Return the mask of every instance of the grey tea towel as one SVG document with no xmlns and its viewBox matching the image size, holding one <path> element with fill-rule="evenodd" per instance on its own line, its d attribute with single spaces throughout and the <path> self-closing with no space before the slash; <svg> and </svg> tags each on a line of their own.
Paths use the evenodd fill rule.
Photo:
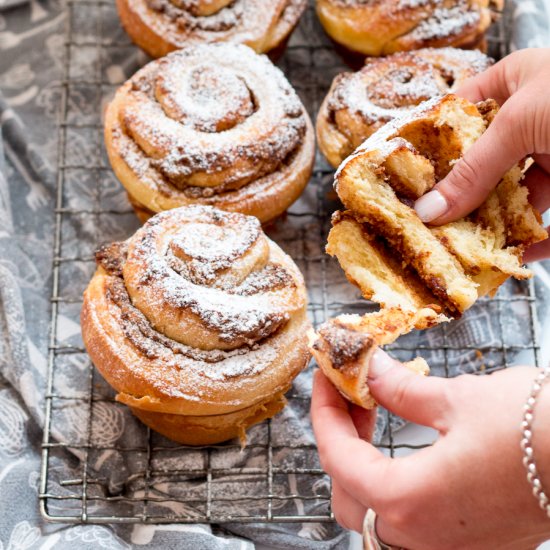
<svg viewBox="0 0 550 550">
<path fill-rule="evenodd" d="M 60 150 L 66 165 L 89 167 L 106 160 L 100 141 L 101 111 L 112 91 L 146 61 L 146 57 L 131 45 L 108 46 L 127 42 L 112 4 L 104 1 L 101 33 L 106 47 L 98 48 L 98 11 L 91 2 L 73 2 L 72 17 L 67 21 L 68 4 L 58 0 L 0 0 L 0 311 L 0 549 L 115 549 L 132 548 L 247 549 L 259 542 L 282 548 L 327 549 L 348 547 L 348 536 L 332 523 L 232 524 L 217 528 L 206 525 L 68 525 L 44 523 L 38 508 L 40 458 L 50 325 L 55 194 Z M 85 259 L 60 268 L 60 287 L 65 300 L 60 305 L 55 345 L 81 346 L 78 320 L 80 295 L 93 271 L 92 252 L 99 243 L 128 237 L 138 226 L 120 186 L 108 169 L 66 169 L 64 206 L 84 212 L 98 207 L 97 186 L 101 185 L 101 207 L 123 213 L 114 215 L 63 217 L 61 256 Z M 435 350 L 422 352 L 438 374 L 459 374 L 502 364 L 501 342 L 528 348 L 529 307 L 524 285 L 509 283 L 499 296 L 516 298 L 511 302 L 484 302 L 447 329 L 411 335 L 401 342 L 404 347 L 426 346 Z M 337 205 L 327 197 L 331 181 L 329 168 L 319 156 L 313 181 L 292 211 L 295 215 L 273 227 L 270 235 L 297 259 L 309 285 L 311 304 L 327 304 L 325 289 L 330 288 L 329 315 L 343 312 L 358 297 L 335 262 L 327 260 L 325 274 L 320 273 L 320 264 L 302 260 L 322 257 L 323 245 L 318 215 L 326 220 Z M 143 470 L 143 454 L 120 452 L 117 448 L 142 443 L 145 429 L 126 411 L 107 400 L 97 399 L 92 422 L 92 440 L 103 449 L 87 457 L 89 470 L 101 482 L 96 489 L 102 496 L 128 491 L 140 496 L 142 478 L 133 474 Z M 333 76 L 345 68 L 329 44 L 309 8 L 280 64 L 314 116 Z M 310 392 L 311 371 L 299 376 L 292 391 L 298 397 L 272 424 L 275 463 L 317 465 L 305 398 Z M 512 48 L 550 45 L 549 5 L 541 0 L 509 1 Z M 78 353 L 57 356 L 54 392 L 80 397 L 89 393 L 87 356 Z M 51 432 L 56 441 L 76 445 L 86 431 L 88 410 L 70 400 L 56 408 Z M 81 489 L 58 483 L 82 475 L 83 450 L 51 452 L 49 493 L 78 495 Z M 329 494 L 327 478 L 319 475 L 314 483 L 288 473 L 276 479 L 274 494 Z M 67 142 L 62 148 L 58 142 L 58 121 L 64 74 L 66 24 L 71 26 L 71 52 L 69 77 L 73 83 L 67 98 Z M 265 455 L 251 448 L 243 453 L 231 447 L 212 453 L 212 460 L 221 467 L 265 467 Z M 238 497 L 266 489 L 255 479 L 223 479 L 215 486 L 221 497 Z M 327 512 L 317 500 L 274 500 L 274 513 L 298 515 Z M 202 460 L 201 452 L 159 456 L 158 469 L 192 467 Z M 536 284 L 540 318 L 548 319 L 549 273 L 540 265 Z M 151 506 L 159 515 L 197 513 L 185 503 L 173 502 Z M 152 485 L 156 495 L 177 493 L 170 480 L 159 478 Z M 97 375 L 94 379 L 94 396 L 112 398 L 112 392 Z M 204 489 L 204 481 L 189 479 L 181 486 L 187 496 Z M 110 504 L 90 501 L 90 513 L 120 513 Z M 252 429 L 249 442 L 265 440 L 265 425 Z M 85 84 L 99 78 L 105 81 L 104 97 L 97 97 L 96 87 Z M 239 513 L 242 501 L 222 500 L 228 512 Z M 460 347 L 472 343 L 489 351 L 480 359 L 476 351 Z M 321 322 L 325 311 L 312 306 L 313 321 Z M 302 443 L 306 450 L 294 451 L 285 447 L 289 441 Z M 384 417 L 379 418 L 378 438 L 389 429 Z M 49 513 L 62 513 L 62 505 L 53 502 Z M 408 359 L 412 352 L 400 351 L 401 358 Z M 494 323 L 500 313 L 504 322 Z M 534 361 L 528 354 L 522 361 Z"/>
</svg>

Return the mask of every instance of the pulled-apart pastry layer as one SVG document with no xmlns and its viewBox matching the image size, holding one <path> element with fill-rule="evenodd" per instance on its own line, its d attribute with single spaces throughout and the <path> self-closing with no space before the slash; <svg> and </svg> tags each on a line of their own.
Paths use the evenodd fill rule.
<svg viewBox="0 0 550 550">
<path fill-rule="evenodd" d="M 122 24 L 133 41 L 151 56 L 157 58 L 184 47 L 199 43 L 225 42 L 246 44 L 259 53 L 265 53 L 276 50 L 282 50 L 289 36 L 295 27 L 306 6 L 306 0 L 271 0 L 267 2 L 260 0 L 117 0 L 117 7 Z"/>
<path fill-rule="evenodd" d="M 141 215 L 191 204 L 203 204 L 256 216 L 264 223 L 283 213 L 301 194 L 311 174 L 314 151 L 313 130 L 308 116 L 296 93 L 281 72 L 266 57 L 257 55 L 247 46 L 229 44 L 211 44 L 190 47 L 148 64 L 118 90 L 106 113 L 105 130 L 106 145 L 112 167 Z"/>
<path fill-rule="evenodd" d="M 450 172 L 452 167 L 480 136 L 494 117 L 498 108 L 492 100 L 476 105 L 450 94 L 424 103 L 412 111 L 392 121 L 370 137 L 340 167 L 335 176 L 335 184 L 338 195 L 348 210 L 333 217 L 333 225 L 328 240 L 327 252 L 337 258 L 350 281 L 359 287 L 364 297 L 381 304 L 380 313 L 365 316 L 351 327 L 344 317 L 330 321 L 319 329 L 319 338 L 324 344 L 314 343 L 312 350 L 318 362 L 329 377 L 337 378 L 333 370 L 342 369 L 334 363 L 334 348 L 355 332 L 372 340 L 371 346 L 388 343 L 414 328 L 421 329 L 462 314 L 481 296 L 494 293 L 507 278 L 529 279 L 531 272 L 522 266 L 522 253 L 527 246 L 547 238 L 539 213 L 528 203 L 528 189 L 521 184 L 524 171 L 520 166 L 512 167 L 482 206 L 466 218 L 437 227 L 426 226 L 413 210 L 414 202 Z M 361 388 L 365 380 L 355 379 L 355 383 Z M 324 335 L 328 331 L 334 333 L 328 341 Z"/>
<path fill-rule="evenodd" d="M 241 435 L 249 425 L 278 412 L 284 404 L 284 394 L 309 358 L 305 333 L 309 325 L 306 315 L 306 295 L 302 277 L 292 260 L 264 235 L 257 220 L 240 214 L 226 213 L 202 205 L 173 210 L 153 217 L 128 241 L 103 247 L 97 254 L 98 269 L 85 293 L 82 314 L 82 328 L 85 345 L 95 365 L 105 378 L 118 392 L 117 399 L 131 407 L 139 418 L 168 437 L 188 444 L 207 444 Z"/>
<path fill-rule="evenodd" d="M 334 40 L 348 49 L 366 55 L 376 56 L 389 54 L 400 51 L 415 50 L 424 47 L 435 47 L 452 46 L 466 48 L 478 47 L 484 43 L 484 34 L 503 5 L 503 0 L 316 0 L 318 15 L 326 31 Z"/>
<path fill-rule="evenodd" d="M 319 366 L 328 378 L 349 401 L 365 408 L 373 408 L 376 404 L 370 393 L 367 382 L 370 359 L 378 346 L 392 343 L 401 335 L 409 332 L 415 328 L 427 328 L 445 319 L 430 309 L 425 309 L 414 312 L 396 308 L 387 308 L 375 313 L 363 316 L 355 315 L 342 315 L 323 324 L 316 333 L 310 331 L 310 348 Z M 419 357 L 404 365 L 416 372 L 426 376 L 430 370 L 424 359 Z"/>
<path fill-rule="evenodd" d="M 463 50 L 452 48 L 428 48 L 410 52 L 401 52 L 382 58 L 367 58 L 364 68 L 355 73 L 342 73 L 336 76 L 319 112 L 316 127 L 319 147 L 330 163 L 336 167 L 366 139 L 387 122 L 431 98 L 453 91 L 469 78 L 487 69 L 492 63 L 491 59 L 477 50 Z"/>
</svg>

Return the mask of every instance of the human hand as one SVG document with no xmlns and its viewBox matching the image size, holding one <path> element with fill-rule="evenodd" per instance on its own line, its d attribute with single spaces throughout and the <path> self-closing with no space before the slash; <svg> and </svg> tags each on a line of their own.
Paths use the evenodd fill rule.
<svg viewBox="0 0 550 550">
<path fill-rule="evenodd" d="M 353 410 L 321 372 L 316 372 L 311 413 L 322 466 L 333 481 L 333 508 L 336 519 L 343 527 L 360 532 L 367 507 L 376 510 L 378 535 L 385 543 L 413 550 L 480 549 L 494 548 L 516 550 L 531 548 L 550 537 L 550 521 L 538 506 L 527 481 L 520 446 L 523 407 L 537 371 L 529 367 L 516 367 L 488 376 L 462 376 L 450 380 L 420 376 L 412 373 L 382 351 L 377 351 L 370 365 L 369 388 L 378 402 L 393 412 L 411 421 L 435 428 L 441 434 L 435 444 L 408 457 L 390 459 L 361 437 L 372 435 L 373 412 Z M 534 424 L 535 455 L 539 460 L 542 479 L 550 487 L 550 439 L 547 434 L 550 411 L 550 394 L 543 391 L 537 404 L 537 418 Z"/>
<path fill-rule="evenodd" d="M 483 73 L 471 79 L 458 89 L 456 94 L 475 103 L 493 97 L 502 107 L 489 128 L 454 167 L 447 177 L 437 184 L 435 188 L 417 201 L 415 207 L 422 221 L 439 225 L 461 218 L 481 205 L 509 168 L 531 154 L 536 163 L 528 172 L 525 183 L 529 189 L 531 202 L 541 213 L 550 208 L 550 48 L 520 50 L 508 56 Z M 550 240 L 536 244 L 527 251 L 525 259 L 531 261 L 550 256 Z"/>
</svg>

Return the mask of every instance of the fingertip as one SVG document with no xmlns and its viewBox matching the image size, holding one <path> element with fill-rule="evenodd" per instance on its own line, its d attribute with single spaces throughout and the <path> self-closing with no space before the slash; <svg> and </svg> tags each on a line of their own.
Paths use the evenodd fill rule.
<svg viewBox="0 0 550 550">
<path fill-rule="evenodd" d="M 313 374 L 313 383 L 316 384 L 321 383 L 321 379 L 324 378 L 324 374 L 322 372 L 319 368 L 315 368 Z"/>
<path fill-rule="evenodd" d="M 347 403 L 335 387 L 319 368 L 314 373 L 312 401 L 312 408 L 320 406 L 326 406 L 326 405 L 347 410 Z"/>
<path fill-rule="evenodd" d="M 407 364 L 400 363 L 381 350 L 375 353 L 369 365 L 369 376 L 368 383 L 371 394 L 378 403 L 390 411 L 410 421 L 440 429 L 443 425 L 442 421 L 447 407 L 442 385 L 447 382 L 438 378 L 426 377 L 414 366 L 414 362 Z"/>
<path fill-rule="evenodd" d="M 530 204 L 541 213 L 543 213 L 550 208 L 550 157 L 546 158 L 539 157 L 536 164 L 530 167 L 525 174 L 522 184 L 528 189 L 529 193 L 528 197 Z M 546 163 L 548 168 L 544 169 L 542 162 Z"/>
<path fill-rule="evenodd" d="M 392 368 L 402 365 L 381 348 L 377 348 L 373 354 L 369 363 L 368 380 L 373 381 L 380 377 Z"/>
<path fill-rule="evenodd" d="M 467 100 L 473 103 L 477 103 L 488 98 L 484 98 L 479 83 L 479 77 L 472 77 L 466 81 L 458 88 L 454 92 L 454 94 Z"/>
<path fill-rule="evenodd" d="M 415 203 L 414 208 L 421 221 L 425 223 L 429 223 L 445 214 L 449 210 L 449 205 L 444 195 L 439 190 L 435 189 L 420 197 Z"/>
<path fill-rule="evenodd" d="M 314 373 L 313 378 L 313 385 L 314 389 L 316 388 L 324 393 L 331 392 L 333 386 L 329 380 L 322 371 L 321 369 L 317 368 Z"/>
<path fill-rule="evenodd" d="M 320 389 L 325 392 L 331 392 L 332 389 L 334 389 L 332 384 L 322 371 L 321 369 L 317 369 L 314 373 L 314 377 L 313 384 Z"/>
</svg>

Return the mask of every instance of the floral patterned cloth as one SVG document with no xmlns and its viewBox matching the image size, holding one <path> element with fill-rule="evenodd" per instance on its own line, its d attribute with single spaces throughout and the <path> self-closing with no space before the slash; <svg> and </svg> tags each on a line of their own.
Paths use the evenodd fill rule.
<svg viewBox="0 0 550 550">
<path fill-rule="evenodd" d="M 247 549 L 259 542 L 282 548 L 347 548 L 348 536 L 333 525 L 229 525 L 223 529 L 200 525 L 162 525 L 109 526 L 45 524 L 38 510 L 38 486 L 51 306 L 50 302 L 53 231 L 58 146 L 56 125 L 60 100 L 66 12 L 59 0 L 0 0 L 0 249 L 0 550 L 47 548 L 156 548 Z M 521 301 L 512 307 L 499 334 L 493 323 L 495 305 L 483 304 L 447 330 L 409 336 L 407 345 L 422 344 L 437 347 L 450 342 L 480 342 L 489 347 L 503 339 L 520 344 L 527 312 Z M 550 45 L 550 0 L 517 0 L 512 3 L 513 21 L 512 48 Z M 114 84 L 120 83 L 147 60 L 134 47 L 112 51 L 112 58 L 104 61 L 107 79 Z M 437 374 L 468 372 L 479 368 L 474 350 L 449 350 L 448 361 L 443 363 L 439 352 L 425 353 Z M 82 226 L 63 228 L 67 254 L 87 254 L 96 246 L 95 233 Z M 289 408 L 281 424 L 284 435 L 312 441 L 305 408 Z M 313 114 L 333 75 L 343 66 L 327 62 L 327 48 L 320 50 L 314 62 L 332 67 L 322 77 L 318 90 L 299 89 Z M 105 221 L 101 238 L 123 238 L 134 231 L 138 223 L 130 214 Z M 77 305 L 61 312 L 59 338 L 70 343 L 79 338 Z M 326 41 L 310 12 L 291 40 L 295 44 Z M 330 263 L 326 277 L 336 301 L 345 302 L 351 291 L 337 266 Z M 99 113 L 83 92 L 69 97 L 70 109 L 84 120 L 96 121 Z M 548 321 L 546 304 L 550 301 L 549 275 L 542 265 L 537 267 L 539 317 Z M 296 85 L 309 74 L 311 61 L 298 58 L 281 60 L 282 68 L 293 66 L 292 82 Z M 69 151 L 75 162 L 86 160 L 88 144 L 85 135 L 70 135 Z M 72 201 L 85 201 L 91 184 L 83 173 L 74 181 Z M 292 235 L 290 222 L 272 233 L 290 252 L 297 253 Z M 106 184 L 110 204 L 127 207 L 125 196 L 114 179 Z M 77 297 L 89 272 L 83 270 L 64 283 Z M 81 40 L 92 38 L 94 21 L 74 21 Z M 87 74 L 89 61 L 85 57 L 73 59 L 75 75 Z M 79 365 L 71 363 L 63 381 L 76 386 Z M 308 393 L 310 381 L 308 374 L 297 382 L 296 392 Z M 308 210 L 314 198 L 307 192 L 295 211 Z M 512 283 L 503 292 L 516 297 L 523 291 Z M 483 368 L 498 364 L 501 357 L 484 357 Z M 330 176 L 317 184 L 319 189 L 329 190 Z M 79 431 L 79 416 L 73 414 L 71 430 Z M 320 157 L 316 168 L 326 170 L 327 166 Z M 113 31 L 123 36 L 113 16 Z M 379 435 L 388 428 L 380 418 Z M 70 468 L 68 459 L 60 462 L 59 468 Z M 114 455 L 107 457 L 112 466 L 119 459 Z M 317 275 L 312 272 L 308 280 L 313 281 Z M 113 473 L 112 484 L 119 482 Z M 295 480 L 285 480 L 291 487 Z"/>
</svg>

